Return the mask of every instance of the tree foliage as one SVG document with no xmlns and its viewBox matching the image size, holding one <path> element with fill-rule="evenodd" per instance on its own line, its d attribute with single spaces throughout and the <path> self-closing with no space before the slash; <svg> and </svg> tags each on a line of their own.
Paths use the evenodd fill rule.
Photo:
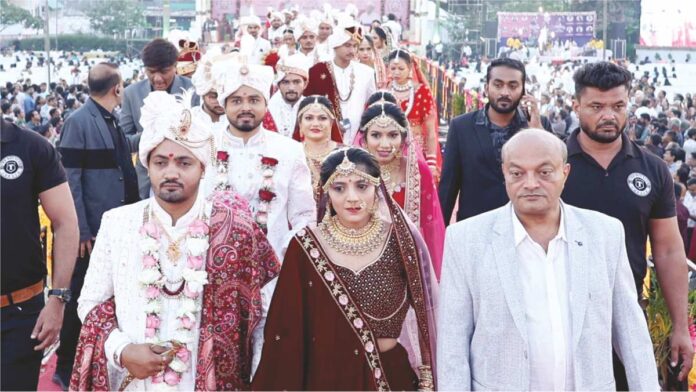
<svg viewBox="0 0 696 392">
<path fill-rule="evenodd" d="M 98 1 L 93 3 L 86 9 L 86 13 L 89 18 L 92 29 L 105 35 L 120 37 L 124 35 L 125 30 L 143 27 L 145 23 L 142 9 L 139 3 L 131 0 L 111 0 L 107 1 Z"/>
<path fill-rule="evenodd" d="M 35 17 L 28 11 L 22 8 L 8 2 L 8 0 L 0 0 L 0 31 L 11 25 L 19 23 L 23 24 L 25 27 L 37 29 L 43 27 L 43 21 L 39 18 Z"/>
</svg>

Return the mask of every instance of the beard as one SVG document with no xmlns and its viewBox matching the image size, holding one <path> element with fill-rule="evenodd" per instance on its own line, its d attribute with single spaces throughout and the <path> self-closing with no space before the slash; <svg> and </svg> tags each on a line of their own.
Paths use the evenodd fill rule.
<svg viewBox="0 0 696 392">
<path fill-rule="evenodd" d="M 242 132 L 250 132 L 256 129 L 260 126 L 264 118 L 258 119 L 255 115 L 251 114 L 251 118 L 250 121 L 244 119 L 240 119 L 239 116 L 237 118 L 233 119 L 228 118 L 230 125 L 238 130 Z"/>
<path fill-rule="evenodd" d="M 581 119 L 579 119 L 581 131 L 590 138 L 590 139 L 599 143 L 608 144 L 613 142 L 620 137 L 627 122 L 622 123 L 611 121 L 604 121 L 599 123 L 594 127 L 593 127 L 586 123 Z"/>
<path fill-rule="evenodd" d="M 298 92 L 294 91 L 289 91 L 283 94 L 282 95 L 284 100 L 288 103 L 293 104 L 299 100 L 301 95 Z"/>
<path fill-rule="evenodd" d="M 495 111 L 502 114 L 508 114 L 513 112 L 517 109 L 521 99 L 521 98 L 515 101 L 511 99 L 503 98 L 499 98 L 494 101 L 490 101 L 490 105 L 493 109 Z M 502 104 L 508 105 L 503 108 Z"/>
<path fill-rule="evenodd" d="M 182 203 L 190 199 L 190 197 L 185 191 L 183 184 L 175 181 L 166 181 L 161 183 L 157 191 L 157 196 L 162 200 L 168 203 L 177 204 Z M 171 188 L 165 190 L 163 186 L 168 185 L 176 185 L 180 188 L 174 190 L 170 190 Z"/>
<path fill-rule="evenodd" d="M 225 110 L 222 106 L 218 106 L 212 107 L 203 102 L 203 106 L 206 112 L 212 113 L 216 115 L 223 115 L 225 114 Z"/>
</svg>

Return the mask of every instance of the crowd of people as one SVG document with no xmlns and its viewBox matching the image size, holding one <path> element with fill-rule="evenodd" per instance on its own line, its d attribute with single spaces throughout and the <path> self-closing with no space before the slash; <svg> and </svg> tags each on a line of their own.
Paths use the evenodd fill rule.
<svg viewBox="0 0 696 392">
<path fill-rule="evenodd" d="M 91 63 L 83 81 L 33 85 L 27 79 L 2 86 L 2 134 L 2 390 L 36 390 L 43 350 L 60 341 L 53 381 L 66 390 L 176 390 L 470 390 L 658 390 L 670 380 L 658 379 L 648 326 L 639 303 L 649 252 L 671 317 L 670 370 L 685 383 L 694 355 L 687 308 L 688 274 L 686 259 L 696 225 L 696 126 L 693 99 L 687 93 L 671 98 L 621 64 L 601 61 L 558 70 L 558 79 L 570 78 L 571 91 L 528 75 L 526 64 L 507 57 L 483 63 L 486 107 L 455 118 L 450 124 L 444 149 L 440 147 L 438 101 L 412 52 L 398 45 L 400 30 L 374 21 L 367 30 L 350 12 L 333 13 L 326 10 L 302 15 L 270 13 L 266 22 L 253 15 L 241 19 L 242 33 L 227 47 L 202 53 L 185 40 L 178 47 L 165 39 L 154 39 L 141 50 L 142 69 L 132 74 L 116 61 Z M 44 304 L 43 281 L 47 273 L 39 240 L 38 202 L 52 221 L 55 235 L 50 289 Z"/>
</svg>

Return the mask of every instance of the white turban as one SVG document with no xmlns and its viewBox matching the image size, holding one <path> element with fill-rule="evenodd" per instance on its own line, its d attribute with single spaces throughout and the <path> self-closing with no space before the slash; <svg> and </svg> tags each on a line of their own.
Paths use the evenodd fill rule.
<svg viewBox="0 0 696 392">
<path fill-rule="evenodd" d="M 223 82 L 214 77 L 223 73 L 224 69 L 221 69 L 227 60 L 238 61 L 241 56 L 238 52 L 236 52 L 225 54 L 216 53 L 213 51 L 208 51 L 201 59 L 197 68 L 191 79 L 193 85 L 195 89 L 196 94 L 202 97 L 206 94 L 212 91 L 218 91 L 219 85 Z"/>
<path fill-rule="evenodd" d="M 282 12 L 278 11 L 273 11 L 275 12 L 271 12 L 270 18 L 271 20 L 276 19 L 276 18 L 281 20 L 283 23 L 284 25 L 285 21 L 285 16 Z"/>
<path fill-rule="evenodd" d="M 250 16 L 245 16 L 241 18 L 240 19 L 240 25 L 242 26 L 255 25 L 261 26 L 261 21 L 259 17 L 255 15 L 248 15 Z"/>
<path fill-rule="evenodd" d="M 141 110 L 140 123 L 143 129 L 139 145 L 139 158 L 143 166 L 148 167 L 148 155 L 167 138 L 192 152 L 194 156 L 207 167 L 213 158 L 214 150 L 212 133 L 206 123 L 191 113 L 191 99 L 193 94 L 193 90 L 185 90 L 182 94 L 173 95 L 163 91 L 152 91 L 144 100 Z"/>
<path fill-rule="evenodd" d="M 294 35 L 296 40 L 299 40 L 302 35 L 306 32 L 310 32 L 316 35 L 318 34 L 318 25 L 313 19 L 306 17 L 300 17 L 295 21 L 294 28 Z"/>
<path fill-rule="evenodd" d="M 363 40 L 362 29 L 360 26 L 353 25 L 351 26 L 346 26 L 339 28 L 335 29 L 332 35 L 328 39 L 329 47 L 334 48 L 341 46 L 352 39 L 356 39 L 359 43 Z M 353 32 L 346 30 L 353 28 Z"/>
<path fill-rule="evenodd" d="M 285 58 L 281 58 L 277 64 L 276 67 L 277 76 L 275 80 L 276 84 L 283 80 L 287 74 L 295 74 L 300 76 L 306 80 L 307 82 L 308 78 L 308 72 L 310 67 L 305 59 L 305 56 L 294 54 L 296 55 L 289 56 Z"/>
<path fill-rule="evenodd" d="M 212 76 L 218 83 L 217 93 L 220 104 L 224 107 L 226 98 L 238 90 L 241 86 L 248 86 L 260 92 L 268 103 L 270 96 L 270 91 L 274 78 L 274 72 L 272 67 L 268 66 L 252 64 L 247 64 L 245 61 L 232 60 L 221 63 L 217 70 Z"/>
</svg>

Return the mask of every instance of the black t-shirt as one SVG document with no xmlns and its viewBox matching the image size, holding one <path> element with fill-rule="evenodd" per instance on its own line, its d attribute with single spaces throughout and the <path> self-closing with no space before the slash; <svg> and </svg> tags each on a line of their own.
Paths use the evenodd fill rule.
<svg viewBox="0 0 696 392">
<path fill-rule="evenodd" d="M 43 262 L 40 240 L 40 228 L 38 212 L 38 194 L 68 181 L 56 150 L 48 141 L 36 132 L 21 128 L 14 124 L 1 119 L 0 134 L 0 142 L 1 212 L 2 216 L 1 223 L 1 293 L 6 294 L 31 285 L 43 279 L 46 274 L 46 268 Z"/>
<path fill-rule="evenodd" d="M 618 219 L 622 222 L 625 231 L 627 252 L 637 289 L 639 293 L 647 270 L 646 255 L 646 244 L 650 220 L 676 217 L 676 209 L 673 180 L 666 165 L 659 157 L 642 149 L 622 133 L 622 147 L 605 171 L 591 156 L 583 151 L 577 139 L 580 130 L 576 129 L 567 139 L 568 153 L 568 161 L 572 167 L 561 198 L 567 203 L 579 207 L 598 211 Z"/>
</svg>

